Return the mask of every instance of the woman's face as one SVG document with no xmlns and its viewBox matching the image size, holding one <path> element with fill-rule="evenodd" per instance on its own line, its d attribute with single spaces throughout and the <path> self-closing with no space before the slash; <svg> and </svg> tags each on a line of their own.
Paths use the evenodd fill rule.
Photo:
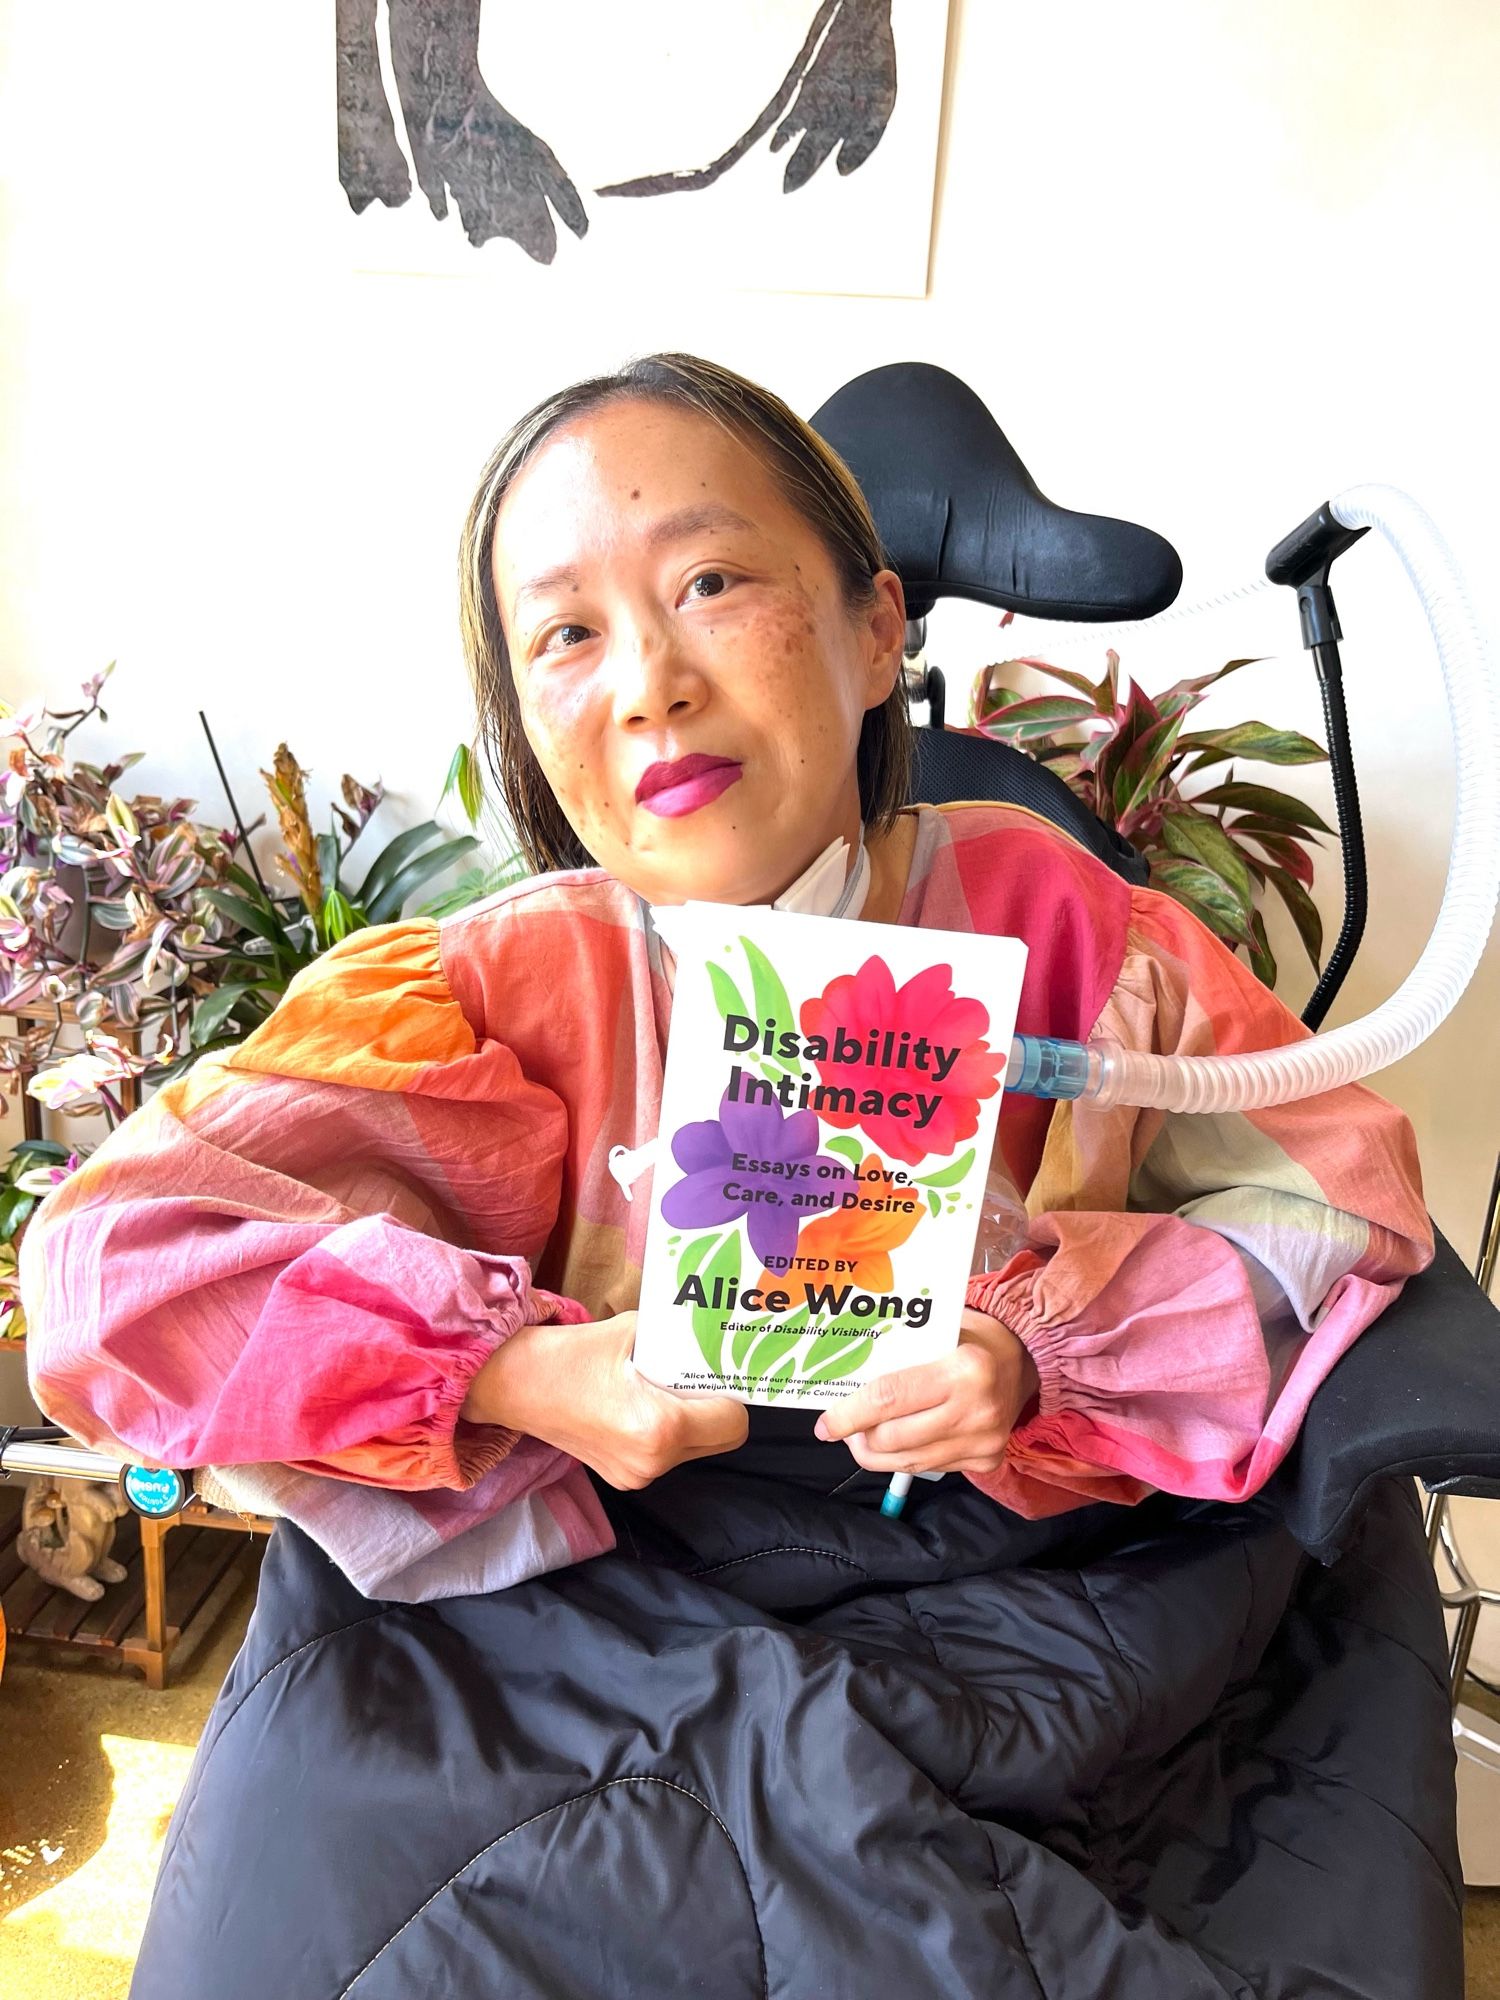
<svg viewBox="0 0 1500 2000">
<path fill-rule="evenodd" d="M 713 421 L 670 405 L 635 401 L 605 407 L 555 433 L 509 489 L 498 513 L 493 576 L 526 737 L 573 830 L 602 867 L 652 902 L 772 900 L 840 833 L 856 844 L 861 815 L 854 761 L 865 711 L 885 701 L 899 673 L 906 615 L 898 578 L 881 570 L 869 609 L 846 610 L 831 557 L 752 451 Z"/>
</svg>

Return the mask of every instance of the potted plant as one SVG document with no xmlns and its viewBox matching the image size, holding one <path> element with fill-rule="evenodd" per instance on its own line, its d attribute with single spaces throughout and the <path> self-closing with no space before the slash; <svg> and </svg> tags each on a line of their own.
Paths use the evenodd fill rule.
<svg viewBox="0 0 1500 2000">
<path fill-rule="evenodd" d="M 108 1023 L 133 1029 L 160 1015 L 177 1023 L 187 982 L 212 983 L 209 967 L 224 949 L 215 939 L 220 927 L 203 897 L 205 887 L 223 878 L 231 860 L 231 836 L 193 820 L 194 801 L 139 795 L 127 802 L 116 782 L 144 753 L 98 765 L 71 755 L 68 739 L 94 716 L 107 720 L 99 697 L 112 665 L 84 684 L 85 704 L 56 714 L 41 704 L 21 714 L 0 703 L 0 732 L 10 737 L 0 796 L 0 1011 L 37 1010 L 39 1003 L 69 1007 L 84 1032 Z"/>
<path fill-rule="evenodd" d="M 242 831 L 245 865 L 231 859 L 223 883 L 205 887 L 204 899 L 226 924 L 224 957 L 210 991 L 194 998 L 188 1043 L 162 1074 L 172 1076 L 203 1053 L 240 1039 L 269 1017 L 294 974 L 338 940 L 361 928 L 398 919 L 415 892 L 481 846 L 474 834 L 447 838 L 436 820 L 428 820 L 397 835 L 375 856 L 357 885 L 348 878 L 349 853 L 384 795 L 383 786 L 365 787 L 345 773 L 327 834 L 314 833 L 301 768 L 284 742 L 263 777 L 278 817 L 283 843 L 274 863 L 291 887 L 278 892 L 268 888 Z M 518 851 L 512 848 L 495 863 L 468 869 L 446 893 L 418 906 L 414 914 L 441 916 L 493 892 L 526 872 Z M 479 824 L 485 802 L 476 759 L 468 745 L 456 750 L 437 804 L 455 792 L 472 826 Z"/>
<path fill-rule="evenodd" d="M 1219 729 L 1185 731 L 1184 722 L 1212 685 L 1253 661 L 1235 658 L 1210 674 L 1180 680 L 1153 698 L 1132 683 L 1121 694 L 1118 654 L 1108 649 L 1106 673 L 1099 682 L 1031 656 L 985 666 L 974 685 L 973 712 L 976 727 L 1049 765 L 1093 812 L 1141 850 L 1150 865 L 1152 886 L 1170 894 L 1232 948 L 1244 948 L 1258 978 L 1273 989 L 1278 974 L 1255 893 L 1269 882 L 1286 904 L 1315 972 L 1321 971 L 1322 924 L 1310 890 L 1317 835 L 1333 831 L 1311 807 L 1274 787 L 1234 780 L 1232 762 L 1224 779 L 1188 796 L 1184 781 L 1237 756 L 1285 766 L 1327 760 L 1327 750 L 1297 732 L 1250 721 Z M 1072 689 L 1070 694 L 1025 694 L 1012 684 L 1016 668 L 1029 668 Z"/>
<path fill-rule="evenodd" d="M 142 1087 L 174 1077 L 204 1053 L 241 1039 L 270 1015 L 294 973 L 355 928 L 397 919 L 417 892 L 481 846 L 472 833 L 449 838 L 434 819 L 393 836 L 354 883 L 348 871 L 351 851 L 385 794 L 345 774 L 327 834 L 314 834 L 301 767 L 282 743 L 265 778 L 283 841 L 271 864 L 289 887 L 268 889 L 252 848 L 231 793 L 229 829 L 199 823 L 193 799 L 120 794 L 116 783 L 143 752 L 99 765 L 72 756 L 68 739 L 90 719 L 108 720 L 99 698 L 114 663 L 84 684 L 82 705 L 56 714 L 41 704 L 21 714 L 0 700 L 0 734 L 13 738 L 0 771 L 0 1011 L 16 1017 L 16 1032 L 0 1034 L 1 1118 L 16 1084 L 46 1109 L 66 1118 L 100 1114 L 112 1130 L 139 1101 Z M 0 1354 L 19 1359 L 24 1327 L 15 1280 L 18 1243 L 37 1202 L 89 1152 L 32 1133 L 20 1138 L 0 1161 Z M 512 847 L 495 864 L 474 866 L 416 914 L 444 915 L 524 875 L 525 865 Z M 438 803 L 455 792 L 472 826 L 479 824 L 485 800 L 474 754 L 465 744 L 455 753 Z M 28 1396 L 20 1417 L 3 1414 L 17 1399 L 0 1372 L 0 1421 L 18 1421 L 34 1412 Z M 66 1028 L 82 1032 L 83 1048 L 59 1046 Z"/>
<path fill-rule="evenodd" d="M 17 1252 L 24 1225 L 40 1199 L 75 1170 L 79 1163 L 80 1153 L 58 1142 L 44 1139 L 21 1139 L 12 1149 L 0 1171 L 0 1341 L 23 1341 L 25 1328 L 17 1281 Z M 19 1415 L 9 1414 L 10 1396 L 0 1384 L 0 1423 L 29 1421 L 34 1406 L 27 1397 L 27 1408 Z"/>
</svg>

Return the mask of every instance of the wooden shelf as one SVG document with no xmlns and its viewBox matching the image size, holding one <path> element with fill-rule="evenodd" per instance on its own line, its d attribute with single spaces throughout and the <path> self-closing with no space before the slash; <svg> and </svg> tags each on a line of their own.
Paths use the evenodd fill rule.
<svg viewBox="0 0 1500 2000">
<path fill-rule="evenodd" d="M 262 1517 L 245 1517 L 207 1506 L 195 1496 L 179 1514 L 161 1522 L 127 1513 L 118 1523 L 111 1556 L 127 1568 L 127 1576 L 92 1603 L 51 1585 L 22 1561 L 15 1549 L 24 1491 L 20 1482 L 0 1484 L 0 1595 L 8 1635 L 116 1656 L 126 1665 L 143 1670 L 149 1689 L 165 1688 L 171 1656 L 221 1579 L 243 1554 L 244 1543 L 228 1539 L 223 1531 L 242 1534 L 269 1534 L 275 1523 Z"/>
<path fill-rule="evenodd" d="M 19 1005 L 0 1006 L 0 1020 L 11 1020 L 22 1025 L 50 1025 L 60 1018 L 64 1026 L 81 1027 L 72 1000 L 60 1003 L 32 1000 Z M 26 1086 L 40 1065 L 24 1062 L 8 1075 L 17 1079 L 12 1093 L 20 1098 L 24 1138 L 34 1140 L 46 1137 L 42 1103 L 28 1094 Z M 125 1077 L 114 1086 L 124 1116 L 141 1107 L 141 1078 Z M 131 1026 L 108 1020 L 102 1027 L 138 1056 L 145 1024 Z M 65 1124 L 67 1115 L 60 1110 L 52 1115 Z M 79 1053 L 77 1049 L 67 1048 L 60 1055 Z"/>
</svg>

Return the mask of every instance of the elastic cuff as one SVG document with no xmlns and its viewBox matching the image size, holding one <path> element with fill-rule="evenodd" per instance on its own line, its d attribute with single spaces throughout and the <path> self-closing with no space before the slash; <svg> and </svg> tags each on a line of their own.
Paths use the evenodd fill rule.
<svg viewBox="0 0 1500 2000">
<path fill-rule="evenodd" d="M 966 1289 L 966 1304 L 1001 1323 L 1025 1345 L 1038 1372 L 1039 1394 L 1035 1415 L 1043 1419 L 1069 1407 L 1068 1383 L 1062 1367 L 1067 1345 L 1066 1329 L 1039 1323 L 1024 1278 L 1007 1277 L 1003 1271 L 972 1276 Z"/>
<path fill-rule="evenodd" d="M 459 1415 L 477 1373 L 515 1328 L 491 1328 L 477 1336 L 473 1347 L 453 1359 L 453 1372 L 442 1385 L 430 1422 L 435 1476 L 434 1483 L 450 1489 L 465 1490 L 506 1458 L 519 1440 L 519 1433 L 506 1426 L 474 1422 Z"/>
<path fill-rule="evenodd" d="M 453 1380 L 445 1385 L 434 1422 L 441 1436 L 448 1434 L 450 1417 L 454 1466 L 461 1488 L 470 1487 L 507 1457 L 523 1435 L 507 1425 L 470 1421 L 459 1414 L 477 1373 L 499 1347 L 524 1325 L 585 1322 L 590 1316 L 581 1303 L 538 1287 L 527 1286 L 520 1303 L 520 1313 L 514 1325 L 501 1328 L 496 1337 L 463 1358 Z"/>
</svg>

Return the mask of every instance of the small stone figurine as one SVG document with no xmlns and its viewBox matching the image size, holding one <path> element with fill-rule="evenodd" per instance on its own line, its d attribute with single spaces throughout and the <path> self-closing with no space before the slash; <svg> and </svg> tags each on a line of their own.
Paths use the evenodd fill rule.
<svg viewBox="0 0 1500 2000">
<path fill-rule="evenodd" d="M 116 1520 L 130 1510 L 117 1485 L 38 1476 L 28 1480 L 16 1550 L 21 1559 L 51 1584 L 88 1601 L 98 1600 L 107 1584 L 122 1582 L 129 1572 L 109 1555 L 116 1534 Z"/>
</svg>

